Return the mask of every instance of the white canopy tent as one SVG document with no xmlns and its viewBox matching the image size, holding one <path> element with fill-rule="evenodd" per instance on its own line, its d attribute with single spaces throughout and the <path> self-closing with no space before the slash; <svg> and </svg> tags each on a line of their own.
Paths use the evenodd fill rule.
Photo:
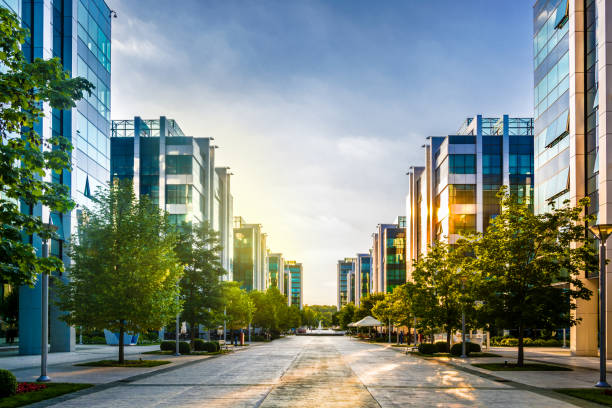
<svg viewBox="0 0 612 408">
<path fill-rule="evenodd" d="M 354 323 L 352 323 L 354 328 L 355 327 L 366 327 L 383 326 L 383 324 L 378 320 L 371 316 L 368 316 Z"/>
</svg>

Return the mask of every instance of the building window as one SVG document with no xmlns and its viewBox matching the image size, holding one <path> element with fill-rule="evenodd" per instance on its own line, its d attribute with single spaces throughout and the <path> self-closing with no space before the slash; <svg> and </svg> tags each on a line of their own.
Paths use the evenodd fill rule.
<svg viewBox="0 0 612 408">
<path fill-rule="evenodd" d="M 449 233 L 463 235 L 468 232 L 472 232 L 476 231 L 476 216 L 473 214 L 451 214 L 449 222 Z"/>
<path fill-rule="evenodd" d="M 450 184 L 449 187 L 449 204 L 476 204 L 476 185 L 470 184 Z"/>
<path fill-rule="evenodd" d="M 482 155 L 483 164 L 482 162 L 483 170 L 483 175 L 497 175 L 502 174 L 502 159 L 501 155 Z"/>
<path fill-rule="evenodd" d="M 454 155 L 449 155 L 450 173 L 459 174 L 475 174 L 476 172 L 475 164 L 476 160 L 476 156 L 472 154 L 452 154 Z"/>
<path fill-rule="evenodd" d="M 192 190 L 191 185 L 186 185 L 183 184 L 179 185 L 166 185 L 166 204 L 188 204 L 192 202 Z"/>
<path fill-rule="evenodd" d="M 192 174 L 192 165 L 193 159 L 191 155 L 166 155 L 166 174 Z"/>
</svg>

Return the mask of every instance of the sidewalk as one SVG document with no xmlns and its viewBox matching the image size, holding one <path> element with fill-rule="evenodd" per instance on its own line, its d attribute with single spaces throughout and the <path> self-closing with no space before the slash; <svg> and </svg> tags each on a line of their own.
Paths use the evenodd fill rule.
<svg viewBox="0 0 612 408">
<path fill-rule="evenodd" d="M 99 345 L 78 345 L 75 352 L 57 353 L 48 353 L 48 374 L 54 382 L 67 382 L 99 384 L 117 381 L 140 374 L 148 373 L 169 367 L 182 365 L 189 362 L 210 358 L 212 356 L 193 356 L 187 355 L 181 356 L 141 354 L 147 351 L 159 350 L 159 345 L 143 346 L 129 346 L 125 348 L 125 359 L 162 360 L 171 361 L 171 364 L 145 368 L 103 367 L 83 367 L 73 365 L 78 363 L 108 359 L 117 359 L 118 353 L 118 347 Z M 18 381 L 35 381 L 40 374 L 40 355 L 25 356 L 12 355 L 8 356 L 0 356 L 0 368 L 12 371 L 17 377 Z"/>
<path fill-rule="evenodd" d="M 572 356 L 569 349 L 558 348 L 552 348 L 526 347 L 524 350 L 525 359 L 535 361 L 561 365 L 592 370 L 599 372 L 599 357 Z M 518 348 L 514 347 L 491 347 L 490 353 L 498 354 L 511 361 L 515 361 L 518 353 Z M 612 372 L 612 360 L 608 359 L 607 372 Z"/>
</svg>

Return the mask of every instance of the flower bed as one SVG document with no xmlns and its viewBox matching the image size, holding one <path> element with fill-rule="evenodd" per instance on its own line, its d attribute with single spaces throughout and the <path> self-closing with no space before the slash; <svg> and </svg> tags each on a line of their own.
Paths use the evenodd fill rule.
<svg viewBox="0 0 612 408">
<path fill-rule="evenodd" d="M 29 392 L 38 391 L 46 388 L 48 387 L 44 384 L 35 383 L 23 382 L 18 383 L 16 394 L 20 394 Z"/>
</svg>

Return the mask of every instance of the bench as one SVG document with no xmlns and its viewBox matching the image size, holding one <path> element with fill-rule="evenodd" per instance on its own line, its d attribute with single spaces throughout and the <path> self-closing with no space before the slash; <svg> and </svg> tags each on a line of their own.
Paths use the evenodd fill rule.
<svg viewBox="0 0 612 408">
<path fill-rule="evenodd" d="M 228 350 L 229 347 L 227 342 L 225 340 L 221 339 L 217 342 L 219 342 L 220 348 L 224 350 Z"/>
</svg>

